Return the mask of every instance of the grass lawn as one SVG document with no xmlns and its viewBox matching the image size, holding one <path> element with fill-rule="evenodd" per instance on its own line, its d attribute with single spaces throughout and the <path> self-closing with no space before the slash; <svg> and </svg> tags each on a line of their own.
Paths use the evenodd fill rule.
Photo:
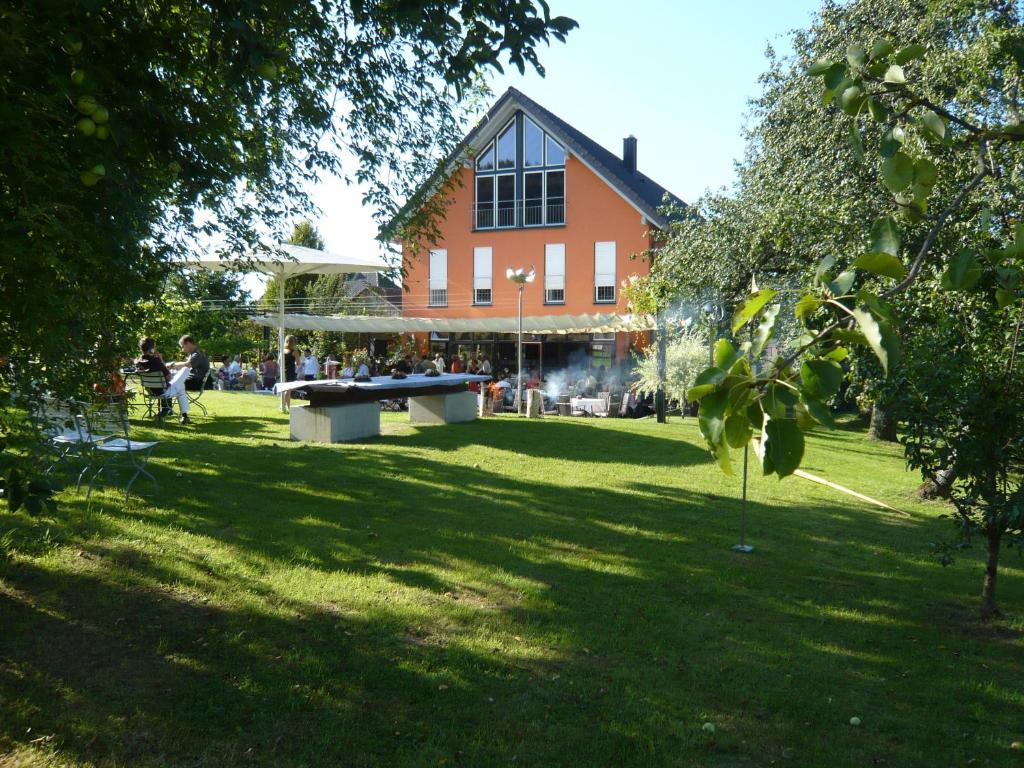
<svg viewBox="0 0 1024 768">
<path fill-rule="evenodd" d="M 412 429 L 399 414 L 385 416 L 384 436 L 358 445 L 293 445 L 272 397 L 213 392 L 206 398 L 213 416 L 192 426 L 137 430 L 162 440 L 153 460 L 160 490 L 126 504 L 115 488 L 85 500 L 68 493 L 52 518 L 0 515 L 0 535 L 13 542 L 14 554 L 0 565 L 0 765 L 63 766 L 874 766 L 1024 766 L 1010 742 L 1024 739 L 1024 623 L 1017 617 L 987 626 L 975 621 L 981 578 L 978 552 L 945 569 L 929 557 L 928 543 L 949 532 L 942 506 L 913 501 L 914 476 L 904 471 L 898 447 L 869 444 L 854 428 L 812 437 L 805 468 L 892 504 L 904 513 L 886 513 L 803 480 L 752 479 L 748 534 L 755 553 L 734 554 L 739 524 L 739 478 L 725 478 L 708 459 L 694 422 L 494 418 L 469 424 Z M 1001 571 L 1000 603 L 1013 617 L 1024 609 L 1024 568 L 1010 552 Z"/>
</svg>

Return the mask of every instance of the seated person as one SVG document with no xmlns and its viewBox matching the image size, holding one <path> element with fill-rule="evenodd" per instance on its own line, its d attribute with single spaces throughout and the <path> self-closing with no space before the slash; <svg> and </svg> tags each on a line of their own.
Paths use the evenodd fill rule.
<svg viewBox="0 0 1024 768">
<path fill-rule="evenodd" d="M 242 373 L 242 368 L 239 356 L 234 356 L 228 368 L 228 372 L 229 380 L 235 381 L 241 377 Z"/>
<path fill-rule="evenodd" d="M 392 369 L 407 375 L 413 373 L 413 366 L 409 355 L 407 354 L 395 361 Z"/>
<path fill-rule="evenodd" d="M 188 416 L 189 408 L 189 402 L 185 389 L 185 374 L 173 375 L 156 349 L 156 341 L 150 337 L 145 337 L 140 340 L 140 356 L 135 362 L 136 370 L 140 372 L 157 372 L 162 374 L 168 385 L 164 391 L 150 390 L 155 395 L 162 394 L 166 397 L 177 397 L 181 415 L 179 420 L 183 424 L 191 423 Z M 157 415 L 158 421 L 162 420 L 172 409 L 163 403 Z"/>
<path fill-rule="evenodd" d="M 198 348 L 192 336 L 186 334 L 179 339 L 179 344 L 184 354 L 184 360 L 171 363 L 168 367 L 172 370 L 179 370 L 188 369 L 189 373 L 185 381 L 185 389 L 189 391 L 201 391 L 210 369 L 210 363 L 204 352 Z"/>
<path fill-rule="evenodd" d="M 277 382 L 277 375 L 278 365 L 276 360 L 273 355 L 268 353 L 265 358 L 261 366 L 262 382 L 264 390 L 272 390 Z"/>
<path fill-rule="evenodd" d="M 341 370 L 339 376 L 341 378 L 352 378 L 355 374 L 353 363 L 353 359 L 351 355 L 346 356 L 344 366 Z"/>
</svg>

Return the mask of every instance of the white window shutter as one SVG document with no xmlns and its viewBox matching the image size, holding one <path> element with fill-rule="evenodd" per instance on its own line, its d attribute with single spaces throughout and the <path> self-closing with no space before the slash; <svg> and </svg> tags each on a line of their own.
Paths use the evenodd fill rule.
<svg viewBox="0 0 1024 768">
<path fill-rule="evenodd" d="M 447 290 L 447 249 L 437 249 L 430 252 L 429 290 Z"/>
<path fill-rule="evenodd" d="M 616 282 L 616 242 L 595 242 L 595 286 L 614 286 Z"/>
<path fill-rule="evenodd" d="M 546 290 L 563 290 L 565 286 L 565 244 L 546 244 L 545 249 L 545 264 L 544 277 Z"/>
<path fill-rule="evenodd" d="M 478 290 L 484 290 L 491 289 L 492 285 L 492 247 L 476 247 L 474 250 L 474 288 Z"/>
</svg>

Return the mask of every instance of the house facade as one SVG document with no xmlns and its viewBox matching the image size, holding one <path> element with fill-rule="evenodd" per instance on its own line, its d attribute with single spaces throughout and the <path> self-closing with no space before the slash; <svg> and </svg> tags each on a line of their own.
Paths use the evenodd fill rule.
<svg viewBox="0 0 1024 768">
<path fill-rule="evenodd" d="M 455 177 L 438 240 L 430 247 L 415 249 L 403 242 L 406 291 L 402 311 L 406 317 L 439 318 L 507 318 L 517 316 L 518 286 L 505 278 L 506 268 L 534 268 L 537 279 L 524 288 L 523 317 L 625 314 L 628 309 L 621 289 L 625 281 L 650 269 L 647 259 L 636 257 L 650 250 L 653 231 L 667 225 L 659 209 L 665 200 L 683 204 L 637 169 L 637 141 L 632 136 L 624 140 L 622 156 L 610 152 L 514 88 L 500 98 L 449 159 L 446 172 Z M 631 344 L 644 345 L 646 334 L 605 332 L 529 335 L 523 351 L 527 367 L 549 369 L 588 363 L 610 365 L 623 361 Z M 417 335 L 421 353 L 457 354 L 483 350 L 501 365 L 515 361 L 515 335 L 469 331 Z"/>
</svg>

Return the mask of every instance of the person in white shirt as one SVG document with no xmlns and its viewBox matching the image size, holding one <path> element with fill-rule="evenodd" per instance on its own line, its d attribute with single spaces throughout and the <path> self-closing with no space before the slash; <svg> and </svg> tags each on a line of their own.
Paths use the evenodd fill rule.
<svg viewBox="0 0 1024 768">
<path fill-rule="evenodd" d="M 233 379 L 239 377 L 241 374 L 242 370 L 239 356 L 235 356 L 230 364 L 228 368 L 228 376 Z"/>
<path fill-rule="evenodd" d="M 492 371 L 491 363 L 486 355 L 482 355 L 480 359 L 480 365 L 479 370 L 480 374 L 485 375 L 491 375 Z"/>
<path fill-rule="evenodd" d="M 364 360 L 361 360 L 356 374 L 358 376 L 369 376 L 369 369 L 364 358 Z"/>
<path fill-rule="evenodd" d="M 302 361 L 302 368 L 303 378 L 307 381 L 312 381 L 316 380 L 319 373 L 319 365 L 311 350 L 307 348 L 305 351 L 305 355 Z"/>
<path fill-rule="evenodd" d="M 434 363 L 436 370 L 440 373 L 445 373 L 445 362 L 443 357 L 439 352 L 434 359 Z"/>
</svg>

